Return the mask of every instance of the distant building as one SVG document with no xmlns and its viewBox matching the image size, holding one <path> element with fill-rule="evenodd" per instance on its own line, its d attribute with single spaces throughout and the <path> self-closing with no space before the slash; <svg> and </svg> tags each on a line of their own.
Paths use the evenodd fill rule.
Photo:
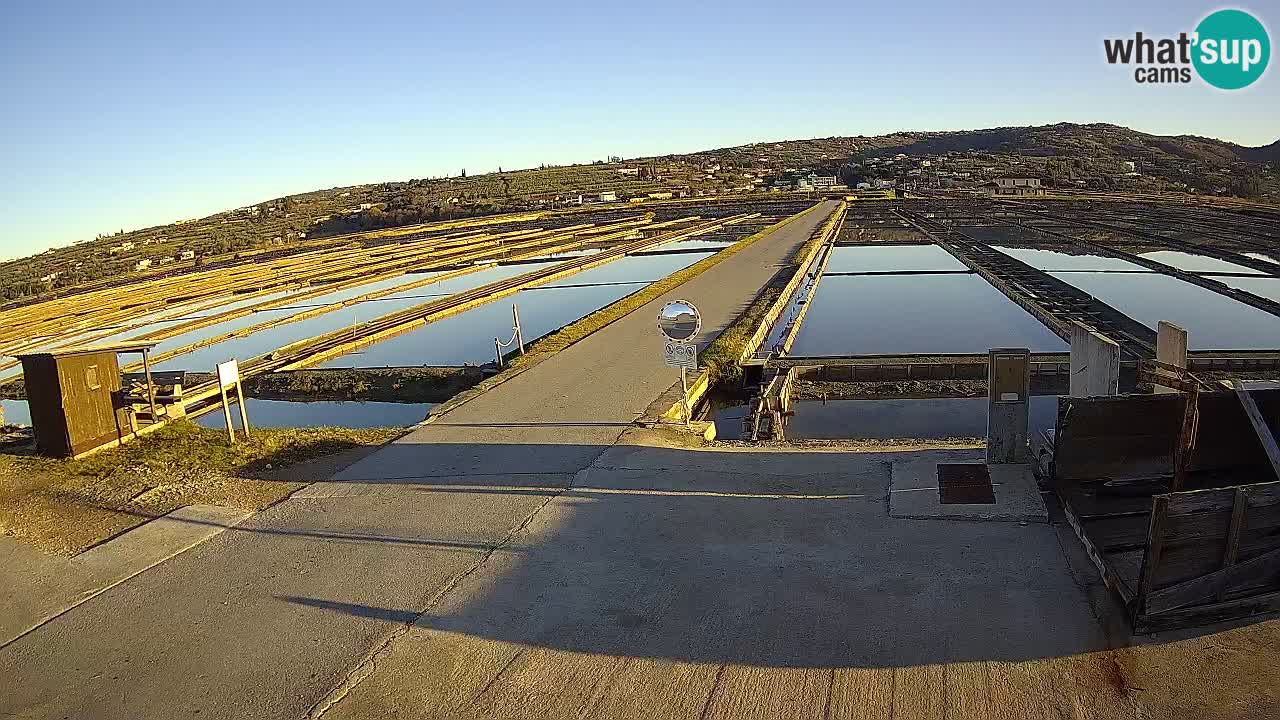
<svg viewBox="0 0 1280 720">
<path fill-rule="evenodd" d="M 1136 170 L 1136 166 L 1135 162 L 1131 161 L 1122 162 L 1123 169 L 1127 172 L 1133 172 Z"/>
<path fill-rule="evenodd" d="M 362 203 L 358 206 L 360 211 L 366 211 L 372 209 L 375 205 L 371 203 Z"/>
<path fill-rule="evenodd" d="M 598 194 L 598 201 L 602 203 L 613 202 L 617 202 L 617 194 L 613 191 L 606 191 Z"/>
<path fill-rule="evenodd" d="M 186 261 L 195 259 L 195 252 L 192 250 L 184 250 L 179 255 L 179 260 Z"/>
<path fill-rule="evenodd" d="M 638 176 L 641 168 L 621 168 L 616 171 L 622 175 L 634 176 Z"/>
<path fill-rule="evenodd" d="M 152 259 L 143 259 L 136 262 L 134 269 L 138 271 L 144 270 L 148 268 L 152 265 Z"/>
<path fill-rule="evenodd" d="M 1039 178 L 1014 177 L 995 178 L 995 185 L 993 194 L 998 195 L 1022 196 L 1037 195 L 1043 195 L 1044 191 Z"/>
<path fill-rule="evenodd" d="M 836 185 L 836 176 L 815 176 L 813 180 L 814 186 L 818 188 L 830 188 Z"/>
<path fill-rule="evenodd" d="M 673 198 L 673 193 L 669 191 L 663 191 L 661 192 L 656 192 L 648 193 L 648 198 L 658 200 L 667 200 Z"/>
<path fill-rule="evenodd" d="M 166 256 L 159 259 L 158 262 L 160 265 L 164 265 L 169 264 L 174 262 L 176 258 L 173 256 Z"/>
</svg>

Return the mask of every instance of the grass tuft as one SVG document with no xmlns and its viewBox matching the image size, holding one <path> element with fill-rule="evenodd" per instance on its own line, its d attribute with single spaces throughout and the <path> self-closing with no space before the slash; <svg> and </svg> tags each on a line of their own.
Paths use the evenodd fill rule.
<svg viewBox="0 0 1280 720">
<path fill-rule="evenodd" d="M 146 521 L 186 505 L 202 503 L 255 511 L 276 503 L 308 481 L 320 480 L 354 458 L 344 452 L 375 447 L 403 432 L 400 428 L 357 430 L 339 428 L 255 429 L 251 438 L 229 445 L 224 431 L 204 428 L 182 419 L 126 445 L 97 453 L 79 461 L 51 459 L 32 455 L 0 455 L 0 532 L 54 553 L 73 555 Z"/>
</svg>

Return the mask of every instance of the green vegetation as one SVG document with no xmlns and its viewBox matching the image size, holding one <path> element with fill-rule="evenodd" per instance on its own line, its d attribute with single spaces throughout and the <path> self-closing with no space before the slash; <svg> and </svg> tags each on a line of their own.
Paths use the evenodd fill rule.
<svg viewBox="0 0 1280 720">
<path fill-rule="evenodd" d="M 191 421 L 177 421 L 137 441 L 66 464 L 71 474 L 101 479 L 118 472 L 121 467 L 142 468 L 184 476 L 191 472 L 216 472 L 226 474 L 251 473 L 271 467 L 281 466 L 366 445 L 378 445 L 403 431 L 399 429 L 358 430 L 342 428 L 258 429 L 247 439 L 242 438 L 233 445 L 229 443 L 224 430 L 204 428 Z"/>
<path fill-rule="evenodd" d="M 0 300 L 20 300 L 96 282 L 114 282 L 132 273 L 139 260 L 154 261 L 148 272 L 189 272 L 211 262 L 239 262 L 260 258 L 259 253 L 300 252 L 303 241 L 345 233 L 496 213 L 562 207 L 607 190 L 621 200 L 677 189 L 695 196 L 750 192 L 797 171 L 836 174 L 847 183 L 885 179 L 928 187 L 977 187 L 994 177 L 1007 174 L 1042 177 L 1048 186 L 1107 191 L 1183 191 L 1280 203 L 1280 142 L 1256 149 L 1196 136 L 1156 136 L 1112 125 L 1057 125 L 954 132 L 915 132 L 760 143 L 687 154 L 539 168 L 334 188 L 284 197 L 198 219 L 127 232 L 121 231 L 0 265 Z M 183 252 L 192 252 L 196 259 L 180 260 Z"/>
<path fill-rule="evenodd" d="M 378 446 L 404 431 L 397 428 L 358 430 L 335 428 L 293 429 L 255 429 L 251 438 L 229 446 L 225 431 L 205 429 L 189 421 L 178 421 L 134 442 L 75 461 L 51 459 L 33 455 L 0 455 L 0 533 L 13 536 L 52 552 L 72 555 L 148 520 L 188 504 L 207 503 L 254 511 L 274 504 L 301 486 L 296 480 L 322 479 L 346 462 L 354 461 L 353 453 Z"/>
<path fill-rule="evenodd" d="M 245 387 L 251 397 L 286 400 L 336 400 L 414 402 L 424 403 L 445 401 L 479 383 L 485 376 L 479 367 L 420 367 L 422 368 L 298 370 L 268 374 L 252 378 Z"/>
<path fill-rule="evenodd" d="M 791 255 L 787 265 L 778 271 L 768 284 L 763 287 L 746 310 L 703 351 L 700 361 L 705 367 L 712 385 L 733 383 L 741 379 L 742 369 L 739 362 L 745 351 L 747 343 L 757 331 L 769 311 L 781 297 L 787 284 L 800 268 L 804 261 L 823 240 L 834 224 L 839 221 L 839 212 L 832 214 L 828 221 L 816 228 L 810 238 Z"/>
</svg>

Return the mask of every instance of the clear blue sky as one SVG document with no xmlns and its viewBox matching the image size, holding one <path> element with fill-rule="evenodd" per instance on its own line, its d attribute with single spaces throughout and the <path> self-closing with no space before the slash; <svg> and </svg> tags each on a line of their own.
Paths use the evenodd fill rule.
<svg viewBox="0 0 1280 720">
<path fill-rule="evenodd" d="M 50 2 L 7 2 L 0 34 L 0 187 L 7 208 L 0 257 L 13 257 L 95 235 L 194 217 L 286 194 L 343 185 L 520 167 L 713 148 L 764 140 L 881 133 L 904 129 L 958 129 L 1071 121 L 1111 122 L 1161 134 L 1194 133 L 1256 146 L 1280 136 L 1280 80 L 1274 67 L 1250 89 L 1226 94 L 1203 86 L 1138 86 L 1129 71 L 1102 62 L 1102 38 L 1187 31 L 1216 5 L 1187 2 L 831 2 L 597 2 L 568 5 L 542 2 L 305 2 Z M 1276 36 L 1280 10 L 1253 9 Z"/>
</svg>

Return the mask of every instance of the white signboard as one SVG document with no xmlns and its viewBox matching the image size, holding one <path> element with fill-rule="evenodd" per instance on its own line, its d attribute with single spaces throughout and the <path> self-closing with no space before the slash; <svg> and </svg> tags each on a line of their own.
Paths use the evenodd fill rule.
<svg viewBox="0 0 1280 720">
<path fill-rule="evenodd" d="M 217 375 L 221 388 L 227 388 L 235 385 L 240 379 L 237 360 L 233 359 L 217 365 Z"/>
<path fill-rule="evenodd" d="M 697 370 L 697 350 L 695 344 L 669 340 L 664 343 L 663 352 L 664 360 L 667 366 Z"/>
</svg>

